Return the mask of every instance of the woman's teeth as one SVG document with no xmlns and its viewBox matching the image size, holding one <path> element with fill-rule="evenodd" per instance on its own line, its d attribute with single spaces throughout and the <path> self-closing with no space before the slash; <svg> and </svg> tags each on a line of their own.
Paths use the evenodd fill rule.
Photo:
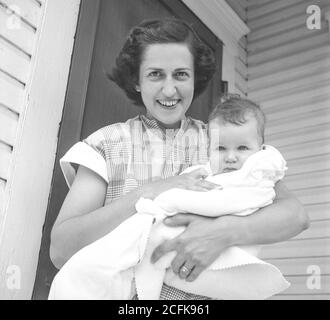
<svg viewBox="0 0 330 320">
<path fill-rule="evenodd" d="M 176 105 L 180 100 L 178 99 L 174 99 L 176 100 L 157 100 L 159 104 L 161 104 L 163 106 L 168 107 L 172 107 Z"/>
</svg>

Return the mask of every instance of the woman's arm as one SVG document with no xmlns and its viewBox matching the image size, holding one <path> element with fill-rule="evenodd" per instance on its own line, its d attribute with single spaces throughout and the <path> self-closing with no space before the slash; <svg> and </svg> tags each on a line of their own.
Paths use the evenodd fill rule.
<svg viewBox="0 0 330 320">
<path fill-rule="evenodd" d="M 302 205 L 296 197 L 285 187 L 284 183 L 280 181 L 275 186 L 276 197 L 272 205 L 262 208 L 237 224 L 237 233 L 238 237 L 234 241 L 236 245 L 265 244 L 273 243 L 287 240 L 295 236 L 309 227 L 309 218 L 307 213 Z"/>
<path fill-rule="evenodd" d="M 85 246 L 95 241 L 105 235 L 134 213 L 135 213 L 135 203 L 143 193 L 143 190 L 139 188 L 128 194 L 124 197 L 113 202 L 110 205 L 104 206 L 107 187 L 106 183 L 102 178 L 92 171 L 80 165 L 74 181 L 66 197 L 52 230 L 51 235 L 50 256 L 52 261 L 57 268 L 60 268 L 72 255 Z"/>
<path fill-rule="evenodd" d="M 148 198 L 152 199 L 162 192 L 176 186 L 192 190 L 207 191 L 217 186 L 213 184 L 205 181 L 200 181 L 200 177 L 205 175 L 205 171 L 201 169 L 195 171 L 187 174 L 153 182 L 145 185 L 134 190 L 105 206 L 104 205 L 107 187 L 106 182 L 94 172 L 87 168 L 80 166 L 74 181 L 68 193 L 53 227 L 51 234 L 50 257 L 56 267 L 60 268 L 72 255 L 85 246 L 104 236 L 115 228 L 121 223 L 135 213 L 135 204 L 140 197 Z"/>
<path fill-rule="evenodd" d="M 177 255 L 172 262 L 173 271 L 179 274 L 179 270 L 183 263 L 196 267 L 187 279 L 193 281 L 200 273 L 214 261 L 225 248 L 232 246 L 264 244 L 273 243 L 286 240 L 298 234 L 309 226 L 309 220 L 308 216 L 300 202 L 289 192 L 282 182 L 278 182 L 275 189 L 276 193 L 276 198 L 272 205 L 267 206 L 248 216 L 242 217 L 230 215 L 217 218 L 209 218 L 188 214 L 180 214 L 171 218 L 167 218 L 166 224 L 169 226 L 176 226 L 183 225 L 187 226 L 186 230 L 176 238 L 165 242 L 154 251 L 152 258 L 153 262 L 157 261 L 161 256 L 170 251 L 177 250 Z"/>
</svg>

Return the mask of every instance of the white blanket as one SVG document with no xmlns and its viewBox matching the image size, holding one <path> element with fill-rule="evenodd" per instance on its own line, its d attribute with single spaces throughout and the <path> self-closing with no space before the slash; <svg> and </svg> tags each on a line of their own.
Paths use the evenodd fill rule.
<svg viewBox="0 0 330 320">
<path fill-rule="evenodd" d="M 264 206 L 271 204 L 275 196 L 274 183 L 283 178 L 286 167 L 285 160 L 275 148 L 269 146 L 251 156 L 238 171 L 208 177 L 207 180 L 223 185 L 223 189 L 204 192 L 191 191 L 177 188 L 169 190 L 161 194 L 153 200 L 141 199 L 136 204 L 137 213 L 125 221 L 109 234 L 80 250 L 65 264 L 55 277 L 50 290 L 49 299 L 130 299 L 137 292 L 139 299 L 158 299 L 163 282 L 185 291 L 218 299 L 265 299 L 286 289 L 290 285 L 276 267 L 257 258 L 258 247 L 231 247 L 222 252 L 218 259 L 213 263 L 193 282 L 182 280 L 171 271 L 170 264 L 176 252 L 171 252 L 160 259 L 155 265 L 150 263 L 150 257 L 155 247 L 165 240 L 173 238 L 183 231 L 184 227 L 172 228 L 165 226 L 162 222 L 165 217 L 180 212 L 187 212 L 216 217 L 227 214 L 247 215 Z"/>
</svg>

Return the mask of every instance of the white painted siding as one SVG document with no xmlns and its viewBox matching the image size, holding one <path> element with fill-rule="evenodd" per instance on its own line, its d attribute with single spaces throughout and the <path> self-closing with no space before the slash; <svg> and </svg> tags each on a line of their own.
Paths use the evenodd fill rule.
<svg viewBox="0 0 330 320">
<path fill-rule="evenodd" d="M 247 87 L 247 78 L 248 74 L 247 65 L 247 38 L 245 35 L 241 40 L 238 45 L 238 50 L 239 54 L 235 59 L 235 92 L 242 96 L 246 96 L 248 88 Z M 247 12 L 248 0 L 225 0 L 228 4 L 246 24 L 247 21 Z"/>
<path fill-rule="evenodd" d="M 31 75 L 31 68 L 37 37 L 38 29 L 40 26 L 43 10 L 42 3 L 37 0 L 0 0 L 0 217 L 2 217 L 5 204 L 5 193 L 10 179 L 12 167 L 11 166 L 17 140 L 18 130 L 24 117 L 26 93 L 26 87 Z"/>
<path fill-rule="evenodd" d="M 308 210 L 311 220 L 310 228 L 289 241 L 268 246 L 263 251 L 263 258 L 279 267 L 291 284 L 290 288 L 272 299 L 330 299 L 330 197 L 330 67 L 330 45 L 329 30 L 323 14 L 330 10 L 330 0 L 322 0 L 315 2 L 320 6 L 322 14 L 322 30 L 308 30 L 306 26 L 306 7 L 313 3 L 307 0 L 248 0 L 247 13 L 247 24 L 251 31 L 247 38 L 248 61 L 248 97 L 261 103 L 267 117 L 266 142 L 279 148 L 287 160 L 289 169 L 285 181 L 286 185 L 295 193 Z M 312 271 L 307 268 L 317 265 L 321 272 L 320 287 L 308 288 L 308 282 Z"/>
</svg>

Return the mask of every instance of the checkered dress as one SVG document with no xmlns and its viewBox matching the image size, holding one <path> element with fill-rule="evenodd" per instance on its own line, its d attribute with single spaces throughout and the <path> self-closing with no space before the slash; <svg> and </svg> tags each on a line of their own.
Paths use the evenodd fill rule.
<svg viewBox="0 0 330 320">
<path fill-rule="evenodd" d="M 208 161 L 207 148 L 208 144 L 207 135 L 207 126 L 202 122 L 188 117 L 181 121 L 180 129 L 174 130 L 165 129 L 159 125 L 156 120 L 147 118 L 146 116 L 141 115 L 122 123 L 118 123 L 102 128 L 91 135 L 83 141 L 104 157 L 106 164 L 109 184 L 108 184 L 105 204 L 108 204 L 125 194 L 142 185 L 158 179 L 177 175 L 190 166 L 200 164 L 204 164 Z M 209 298 L 206 297 L 190 294 L 164 284 L 161 292 L 160 299 L 165 300 L 177 299 L 180 300 L 203 300 Z"/>
</svg>

